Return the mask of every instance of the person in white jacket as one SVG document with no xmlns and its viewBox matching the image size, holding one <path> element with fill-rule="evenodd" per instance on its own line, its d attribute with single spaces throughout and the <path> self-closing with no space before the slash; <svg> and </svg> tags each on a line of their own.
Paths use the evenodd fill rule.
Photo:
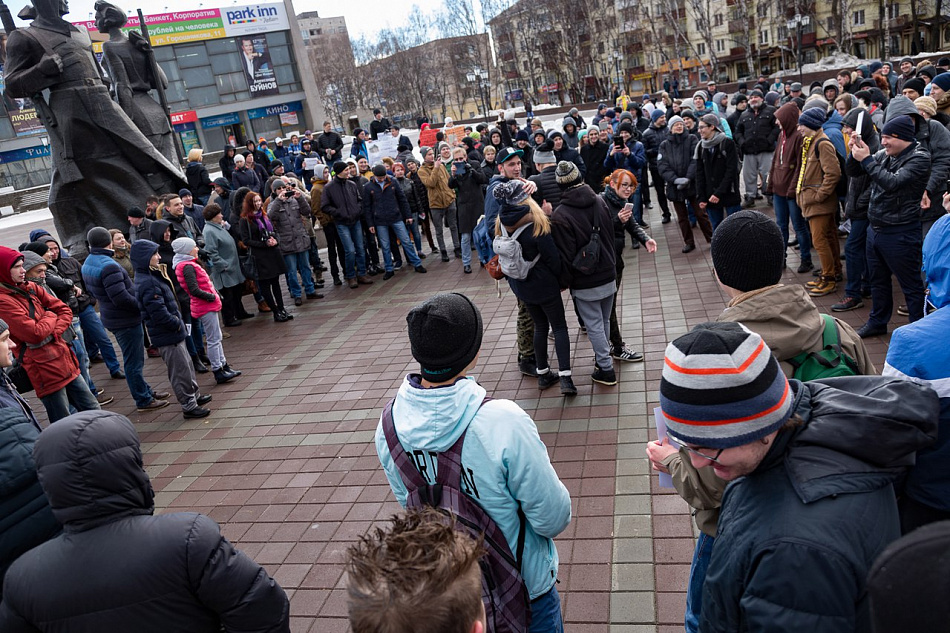
<svg viewBox="0 0 950 633">
<path fill-rule="evenodd" d="M 563 630 L 557 587 L 558 556 L 553 539 L 571 523 L 571 497 L 552 466 L 532 418 L 513 401 L 500 399 L 483 402 L 487 392 L 469 374 L 477 362 L 483 331 L 480 311 L 468 297 L 457 293 L 439 293 L 412 309 L 406 318 L 413 357 L 420 363 L 420 373 L 407 375 L 393 401 L 392 418 L 400 443 L 428 484 L 435 484 L 437 454 L 448 450 L 465 431 L 466 435 L 461 453 L 462 471 L 460 490 L 475 500 L 496 523 L 514 553 L 520 536 L 519 507 L 525 517 L 524 547 L 521 572 L 531 601 L 531 632 Z M 389 450 L 381 419 L 376 435 L 377 452 L 397 501 L 405 508 L 408 492 Z"/>
</svg>

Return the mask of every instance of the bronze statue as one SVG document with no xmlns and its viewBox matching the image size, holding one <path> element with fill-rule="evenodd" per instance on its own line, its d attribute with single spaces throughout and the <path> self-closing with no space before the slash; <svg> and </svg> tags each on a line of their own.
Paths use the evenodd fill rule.
<svg viewBox="0 0 950 633">
<path fill-rule="evenodd" d="M 156 79 L 152 71 L 152 65 L 147 52 L 150 45 L 140 33 L 133 31 L 127 36 L 121 29 L 128 21 L 124 11 L 109 2 L 99 0 L 95 3 L 96 15 L 96 26 L 100 33 L 107 33 L 111 39 L 103 44 L 103 56 L 104 68 L 112 82 L 115 98 L 121 108 L 149 140 L 155 148 L 174 164 L 178 162 L 173 144 L 172 129 L 161 105 L 149 96 L 149 91 L 158 87 L 159 80 L 163 88 L 167 86 L 167 79 L 159 67 L 160 77 Z"/>
<path fill-rule="evenodd" d="M 32 97 L 49 135 L 53 172 L 49 196 L 49 204 L 58 233 L 71 254 L 83 258 L 88 252 L 85 237 L 90 227 L 123 228 L 127 222 L 127 211 L 132 205 L 141 206 L 149 195 L 179 190 L 186 185 L 182 172 L 155 148 L 120 107 L 112 100 L 92 51 L 90 38 L 84 28 L 73 26 L 61 17 L 69 12 L 67 0 L 33 0 L 35 15 L 30 27 L 18 29 L 9 34 L 5 69 L 6 91 L 13 97 Z"/>
</svg>

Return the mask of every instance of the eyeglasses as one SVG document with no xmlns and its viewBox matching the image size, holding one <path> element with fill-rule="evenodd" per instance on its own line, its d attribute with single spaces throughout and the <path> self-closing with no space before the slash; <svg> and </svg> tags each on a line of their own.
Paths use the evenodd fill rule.
<svg viewBox="0 0 950 633">
<path fill-rule="evenodd" d="M 684 443 L 672 436 L 668 436 L 670 442 L 703 459 L 722 465 L 719 459 L 724 451 L 724 448 L 719 449 L 713 457 L 704 453 L 697 449 L 691 448 Z"/>
<path fill-rule="evenodd" d="M 623 183 L 618 186 L 618 188 L 626 188 L 631 189 L 635 186 L 631 183 Z"/>
</svg>

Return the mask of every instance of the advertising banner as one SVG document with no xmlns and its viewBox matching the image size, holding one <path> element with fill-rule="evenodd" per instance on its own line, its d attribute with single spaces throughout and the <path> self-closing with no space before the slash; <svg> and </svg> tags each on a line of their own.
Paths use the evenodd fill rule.
<svg viewBox="0 0 950 633">
<path fill-rule="evenodd" d="M 290 112 L 288 113 L 281 113 L 279 117 L 281 126 L 286 127 L 290 127 L 299 125 L 299 120 L 297 112 Z"/>
<path fill-rule="evenodd" d="M 6 34 L 0 34 L 0 96 L 2 96 L 2 105 L 8 116 L 18 137 L 41 133 L 44 131 L 44 126 L 40 121 L 31 99 L 13 99 L 5 95 L 5 87 L 4 72 L 6 49 Z"/>
<path fill-rule="evenodd" d="M 248 83 L 251 96 L 267 96 L 279 94 L 275 73 L 269 54 L 268 46 L 264 34 L 239 36 L 236 41 L 241 58 L 241 65 Z"/>
<path fill-rule="evenodd" d="M 220 9 L 216 8 L 147 15 L 145 20 L 148 27 L 151 44 L 157 46 L 211 40 L 274 31 L 287 30 L 291 27 L 282 3 L 265 4 L 239 5 Z M 122 28 L 123 31 L 140 30 L 138 16 L 129 15 L 128 23 Z M 97 30 L 94 21 L 74 22 L 92 32 Z M 101 42 L 93 42 L 93 51 L 101 54 Z"/>
</svg>

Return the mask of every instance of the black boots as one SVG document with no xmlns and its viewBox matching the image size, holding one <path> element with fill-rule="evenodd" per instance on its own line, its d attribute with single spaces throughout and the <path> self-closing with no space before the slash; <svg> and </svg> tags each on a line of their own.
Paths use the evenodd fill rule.
<svg viewBox="0 0 950 633">
<path fill-rule="evenodd" d="M 193 364 L 195 372 L 201 374 L 208 373 L 209 371 L 208 367 L 204 364 L 198 355 L 192 355 L 191 357 Z"/>
<path fill-rule="evenodd" d="M 214 376 L 217 384 L 220 384 L 228 382 L 242 375 L 242 372 L 231 369 L 229 365 L 225 364 L 220 368 L 214 371 Z"/>
</svg>

